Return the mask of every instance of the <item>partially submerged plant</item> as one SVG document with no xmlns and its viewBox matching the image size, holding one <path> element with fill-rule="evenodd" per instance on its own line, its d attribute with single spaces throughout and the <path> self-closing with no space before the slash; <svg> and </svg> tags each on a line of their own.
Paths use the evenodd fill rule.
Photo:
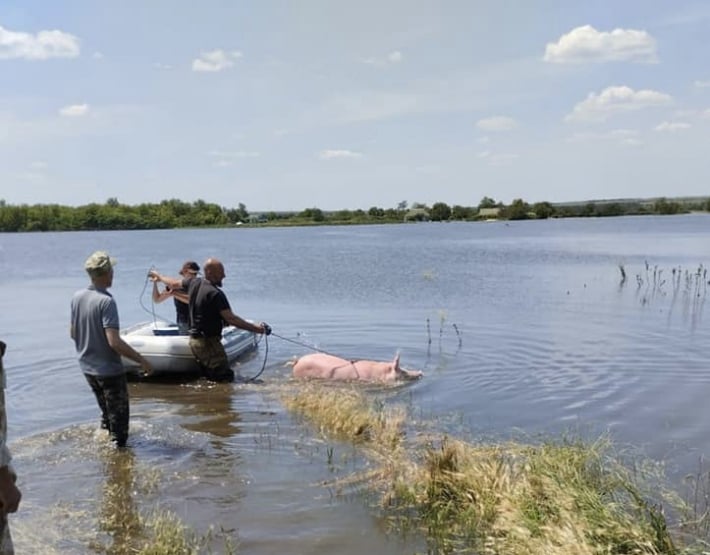
<svg viewBox="0 0 710 555">
<path fill-rule="evenodd" d="M 377 445 L 388 450 L 396 450 L 400 445 L 402 434 L 402 426 L 405 416 L 404 409 L 385 409 L 380 405 L 365 403 L 361 392 L 353 387 L 331 387 L 309 381 L 294 391 L 284 394 L 283 400 L 287 408 L 303 415 L 319 426 L 322 431 L 353 441 L 365 442 Z"/>
<path fill-rule="evenodd" d="M 594 443 L 566 440 L 535 445 L 512 443 L 497 445 L 477 445 L 445 437 L 434 437 L 418 444 L 403 441 L 404 415 L 392 409 L 376 408 L 359 390 L 318 386 L 314 389 L 286 394 L 286 405 L 315 422 L 323 433 L 332 433 L 364 443 L 381 468 L 367 472 L 373 490 L 380 492 L 380 503 L 387 516 L 399 530 L 421 529 L 430 545 L 429 552 L 522 555 L 612 554 L 673 555 L 679 553 L 668 530 L 666 518 L 659 506 L 650 502 L 648 492 L 639 484 L 640 474 L 633 474 L 610 454 L 610 443 L 604 438 Z"/>
</svg>

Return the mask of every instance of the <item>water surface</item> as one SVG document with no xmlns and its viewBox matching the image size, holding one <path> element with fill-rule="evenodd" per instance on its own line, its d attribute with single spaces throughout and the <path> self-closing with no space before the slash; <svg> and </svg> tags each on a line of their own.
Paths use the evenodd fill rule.
<svg viewBox="0 0 710 555">
<path fill-rule="evenodd" d="M 294 387 L 284 363 L 310 348 L 271 337 L 262 384 L 235 385 L 132 383 L 131 453 L 117 456 L 97 434 L 98 408 L 77 366 L 68 332 L 69 298 L 86 283 L 82 262 L 95 249 L 105 249 L 118 258 L 113 290 L 124 327 L 156 316 L 172 318 L 170 302 L 152 308 L 145 276 L 151 266 L 175 275 L 184 260 L 218 256 L 226 265 L 225 289 L 235 311 L 243 317 L 267 321 L 278 335 L 348 358 L 392 359 L 399 350 L 404 365 L 425 370 L 424 380 L 385 393 L 386 402 L 407 404 L 413 414 L 440 430 L 470 439 L 549 436 L 572 431 L 590 439 L 608 431 L 614 440 L 665 464 L 673 481 L 697 470 L 698 460 L 710 452 L 708 388 L 708 327 L 704 319 L 707 279 L 703 273 L 710 260 L 710 216 L 691 216 L 372 226 L 24 234 L 0 234 L 0 334 L 9 346 L 6 361 L 11 444 L 24 496 L 21 510 L 12 520 L 19 552 L 90 553 L 113 541 L 111 525 L 100 518 L 118 504 L 126 519 L 136 518 L 147 507 L 167 507 L 201 533 L 212 525 L 238 537 L 242 553 L 410 553 L 425 550 L 416 539 L 392 537 L 360 487 L 340 489 L 331 481 L 363 467 L 362 454 L 354 447 L 325 439 L 281 406 L 277 389 Z M 267 350 L 263 342 L 255 355 L 241 363 L 238 370 L 249 377 L 261 369 Z M 622 285 L 619 264 L 628 274 Z"/>
</svg>

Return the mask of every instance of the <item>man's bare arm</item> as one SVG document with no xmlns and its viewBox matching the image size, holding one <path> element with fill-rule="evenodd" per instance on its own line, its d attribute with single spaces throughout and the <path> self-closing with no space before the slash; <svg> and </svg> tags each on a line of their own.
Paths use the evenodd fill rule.
<svg viewBox="0 0 710 555">
<path fill-rule="evenodd" d="M 189 304 L 189 296 L 186 292 L 180 291 L 171 291 L 171 296 L 183 303 L 185 304 Z"/>
<path fill-rule="evenodd" d="M 254 324 L 242 318 L 235 314 L 229 309 L 225 309 L 220 312 L 220 314 L 223 320 L 229 324 L 238 328 L 243 329 L 257 333 L 265 333 L 265 329 L 263 324 Z"/>
<path fill-rule="evenodd" d="M 120 337 L 119 330 L 114 328 L 105 328 L 105 334 L 108 342 L 112 349 L 122 356 L 124 356 L 138 363 L 142 368 L 145 374 L 149 374 L 152 372 L 152 368 L 150 364 L 147 360 Z"/>
<path fill-rule="evenodd" d="M 155 270 L 149 270 L 148 277 L 155 282 L 161 282 L 168 286 L 171 289 L 180 289 L 182 285 L 182 279 L 174 278 L 167 276 L 162 275 Z"/>
</svg>

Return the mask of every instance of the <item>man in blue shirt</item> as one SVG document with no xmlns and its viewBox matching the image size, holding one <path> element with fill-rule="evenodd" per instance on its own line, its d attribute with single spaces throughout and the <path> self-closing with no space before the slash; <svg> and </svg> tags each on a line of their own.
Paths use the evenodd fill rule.
<svg viewBox="0 0 710 555">
<path fill-rule="evenodd" d="M 102 414 L 101 428 L 107 429 L 118 447 L 124 447 L 128 438 L 129 416 L 129 402 L 126 375 L 120 356 L 124 356 L 138 363 L 146 375 L 152 371 L 149 362 L 122 339 L 119 333 L 119 320 L 116 302 L 108 291 L 112 285 L 115 261 L 106 252 L 96 251 L 85 261 L 85 268 L 91 280 L 91 284 L 87 288 L 76 292 L 71 301 L 71 336 L 74 341 L 80 366 L 96 398 Z"/>
</svg>

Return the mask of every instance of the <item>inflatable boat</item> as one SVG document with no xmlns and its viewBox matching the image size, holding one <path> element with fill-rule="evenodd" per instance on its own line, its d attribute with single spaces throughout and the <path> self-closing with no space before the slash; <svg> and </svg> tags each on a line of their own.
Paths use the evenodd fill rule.
<svg viewBox="0 0 710 555">
<path fill-rule="evenodd" d="M 152 376 L 188 374 L 194 374 L 198 372 L 199 368 L 193 356 L 189 346 L 189 336 L 180 334 L 176 324 L 158 320 L 140 323 L 121 331 L 121 337 L 152 364 L 153 370 Z M 230 365 L 242 356 L 257 348 L 256 333 L 229 326 L 223 329 L 222 340 Z M 129 373 L 138 376 L 140 367 L 133 361 L 123 357 L 123 365 Z"/>
</svg>

